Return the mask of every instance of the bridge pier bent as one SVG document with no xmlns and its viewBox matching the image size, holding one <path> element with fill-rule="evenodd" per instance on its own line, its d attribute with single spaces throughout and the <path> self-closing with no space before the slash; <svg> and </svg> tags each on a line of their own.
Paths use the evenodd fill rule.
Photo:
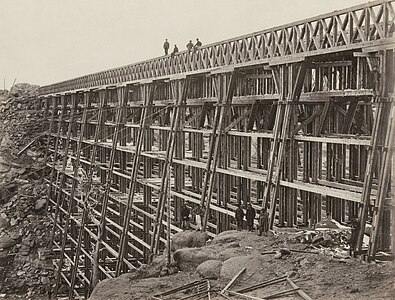
<svg viewBox="0 0 395 300">
<path fill-rule="evenodd" d="M 51 170 L 47 179 L 49 185 L 48 206 L 53 222 L 52 238 L 54 251 L 59 255 L 56 291 L 63 284 L 69 285 L 69 298 L 87 297 L 99 280 L 116 277 L 147 262 L 164 248 L 168 231 L 172 234 L 181 231 L 180 210 L 183 203 L 191 207 L 200 204 L 205 205 L 204 230 L 212 236 L 235 227 L 233 217 L 236 206 L 250 203 L 258 210 L 266 206 L 270 211 L 270 226 L 306 226 L 314 224 L 330 216 L 343 224 L 358 216 L 362 225 L 356 252 L 372 258 L 380 251 L 394 252 L 394 199 L 391 195 L 391 172 L 395 130 L 394 80 L 395 60 L 395 23 L 394 0 L 380 0 L 202 47 L 192 53 L 184 52 L 78 78 L 40 88 L 39 105 L 45 112 L 48 139 L 46 163 Z M 373 226 L 367 250 L 362 245 L 363 231 L 367 223 Z M 169 209 L 171 220 L 167 219 Z"/>
</svg>

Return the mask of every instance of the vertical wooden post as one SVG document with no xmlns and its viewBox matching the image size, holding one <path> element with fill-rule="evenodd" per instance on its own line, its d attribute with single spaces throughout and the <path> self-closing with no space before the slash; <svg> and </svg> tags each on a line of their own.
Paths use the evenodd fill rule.
<svg viewBox="0 0 395 300">
<path fill-rule="evenodd" d="M 383 165 L 380 171 L 378 186 L 378 192 L 376 202 L 377 209 L 374 210 L 372 226 L 372 230 L 369 242 L 368 256 L 373 256 L 376 254 L 378 237 L 379 231 L 379 226 L 382 226 L 383 215 L 386 199 L 388 192 L 388 185 L 390 177 L 390 171 L 392 155 L 392 148 L 395 143 L 395 107 L 394 102 L 391 102 L 389 106 L 390 114 L 389 122 L 388 123 L 385 141 L 383 147 Z"/>
<path fill-rule="evenodd" d="M 61 97 L 61 111 L 59 117 L 57 121 L 57 131 L 55 143 L 54 148 L 54 158 L 50 178 L 50 187 L 48 191 L 48 198 L 51 199 L 51 188 L 54 184 L 53 183 L 54 175 L 55 173 L 59 174 L 57 167 L 58 152 L 59 148 L 59 144 L 61 137 L 61 127 L 62 129 L 61 123 L 63 119 L 66 107 L 66 102 L 65 97 L 63 94 Z M 55 211 L 53 219 L 53 226 L 50 237 L 51 243 L 53 244 L 54 237 L 57 225 L 58 213 L 59 215 L 61 197 L 63 196 L 61 189 L 63 183 L 56 180 L 55 189 L 58 189 L 56 204 Z M 66 159 L 68 158 L 64 158 L 63 161 Z"/>
<path fill-rule="evenodd" d="M 78 140 L 77 149 L 77 154 L 76 161 L 78 165 L 80 161 L 81 151 L 83 143 L 83 138 L 84 138 L 83 134 L 85 131 L 84 129 L 86 125 L 88 116 L 89 99 L 89 95 L 84 94 L 84 105 L 81 125 L 80 130 L 80 135 Z M 62 237 L 61 250 L 60 256 L 57 273 L 57 278 L 55 288 L 55 295 L 57 294 L 60 282 L 63 262 L 65 257 L 65 247 L 67 239 L 67 231 L 69 224 L 70 218 L 66 218 L 66 222 L 64 230 Z M 78 169 L 79 168 L 75 168 L 74 170 L 72 187 L 70 193 L 70 200 L 68 214 L 70 215 L 73 208 L 75 191 L 76 185 L 76 180 Z"/>
<path fill-rule="evenodd" d="M 133 165 L 132 171 L 130 177 L 130 181 L 128 195 L 127 205 L 124 216 L 122 228 L 122 232 L 120 238 L 120 245 L 119 252 L 117 260 L 115 276 L 119 276 L 121 272 L 127 244 L 129 227 L 129 222 L 133 206 L 134 195 L 137 189 L 137 180 L 138 172 L 140 168 L 141 157 L 141 153 L 145 137 L 145 134 L 148 115 L 148 110 L 152 105 L 153 97 L 156 85 L 152 84 L 140 85 L 140 91 L 144 102 L 140 119 L 140 123 L 137 134 L 136 146 L 135 153 L 133 159 Z"/>
<path fill-rule="evenodd" d="M 203 231 L 206 231 L 208 218 L 210 210 L 211 199 L 215 182 L 218 157 L 219 144 L 224 127 L 223 119 L 227 114 L 234 94 L 236 74 L 233 72 L 228 75 L 219 75 L 217 83 L 218 101 L 214 119 L 213 130 L 210 141 L 210 148 L 208 157 L 204 182 L 201 197 L 201 203 L 202 205 L 206 204 L 206 208 L 203 220 Z"/>
<path fill-rule="evenodd" d="M 284 109 L 280 106 L 276 116 L 276 120 L 272 147 L 270 157 L 270 163 L 268 171 L 263 201 L 263 206 L 266 208 L 270 198 L 269 215 L 269 225 L 271 229 L 274 223 L 278 190 L 280 177 L 284 155 L 285 142 L 288 135 L 290 123 L 290 115 L 292 102 L 298 102 L 301 93 L 306 71 L 306 65 L 302 62 L 297 68 L 297 73 L 295 79 L 293 79 L 292 66 L 288 67 L 288 79 L 292 81 L 289 85 L 289 93 Z M 287 83 L 284 72 L 285 70 L 285 66 L 281 66 L 282 70 L 282 85 L 281 89 L 282 99 L 284 99 L 285 93 L 284 89 Z M 273 189 L 270 188 L 273 183 Z M 277 156 L 275 159 L 275 153 Z"/>
<path fill-rule="evenodd" d="M 96 244 L 94 259 L 93 263 L 96 268 L 92 271 L 96 276 L 92 276 L 92 280 L 91 285 L 93 289 L 98 282 L 99 262 L 99 253 L 102 246 L 102 243 L 105 236 L 107 220 L 107 208 L 110 190 L 111 185 L 113 180 L 113 172 L 115 161 L 116 156 L 115 156 L 118 143 L 120 135 L 121 126 L 124 108 L 126 104 L 127 87 L 118 87 L 116 91 L 117 95 L 117 103 L 116 122 L 113 136 L 112 137 L 112 146 L 110 154 L 110 158 L 108 167 L 107 172 L 106 184 L 102 201 L 101 206 L 101 216 Z M 85 215 L 85 209 L 84 212 Z"/>
<path fill-rule="evenodd" d="M 176 133 L 179 127 L 182 106 L 185 101 L 187 96 L 188 86 L 188 81 L 186 78 L 185 80 L 177 81 L 172 83 L 175 96 L 176 105 L 173 110 L 173 116 L 171 122 L 169 135 L 167 143 L 168 147 L 167 146 L 166 156 L 161 179 L 160 196 L 156 212 L 156 215 L 152 238 L 150 253 L 150 259 L 152 259 L 152 256 L 156 254 L 159 246 L 160 237 L 161 233 L 162 223 L 167 196 L 169 180 L 168 182 L 167 177 L 172 175 L 167 170 L 168 166 L 172 164 L 174 154 L 176 138 Z"/>
</svg>

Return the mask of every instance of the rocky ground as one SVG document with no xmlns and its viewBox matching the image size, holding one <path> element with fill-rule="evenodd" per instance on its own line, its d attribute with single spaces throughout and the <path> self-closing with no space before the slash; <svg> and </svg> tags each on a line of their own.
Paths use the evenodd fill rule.
<svg viewBox="0 0 395 300">
<path fill-rule="evenodd" d="M 0 298 L 12 299 L 16 298 L 31 299 L 43 299 L 52 286 L 54 269 L 48 243 L 50 230 L 50 222 L 45 213 L 47 187 L 43 180 L 45 143 L 39 138 L 43 128 L 42 113 L 36 111 L 36 104 L 33 100 L 38 87 L 25 84 L 16 84 L 10 93 L 6 92 L 0 93 L 0 248 Z M 31 146 L 22 153 L 20 152 L 27 144 L 36 139 Z"/>
<path fill-rule="evenodd" d="M 162 256 L 155 259 L 152 265 L 131 273 L 125 274 L 116 279 L 105 280 L 99 283 L 90 298 L 92 300 L 117 300 L 152 299 L 153 295 L 165 292 L 197 280 L 208 279 L 212 290 L 211 299 L 226 299 L 217 293 L 242 269 L 247 269 L 231 289 L 235 291 L 271 279 L 286 275 L 313 299 L 392 299 L 395 294 L 394 278 L 395 271 L 393 262 L 366 263 L 348 256 L 346 240 L 350 232 L 346 229 L 327 228 L 323 226 L 318 230 L 280 230 L 265 237 L 252 232 L 241 231 L 227 231 L 210 241 L 205 242 L 206 238 L 203 233 L 197 233 L 189 231 L 177 234 L 173 239 L 172 254 L 173 262 L 169 268 L 165 266 L 167 258 Z M 252 291 L 248 295 L 262 298 L 268 295 L 292 288 L 283 282 Z M 163 299 L 180 299 L 192 294 L 182 294 L 164 296 Z M 302 299 L 296 293 L 275 299 Z"/>
</svg>

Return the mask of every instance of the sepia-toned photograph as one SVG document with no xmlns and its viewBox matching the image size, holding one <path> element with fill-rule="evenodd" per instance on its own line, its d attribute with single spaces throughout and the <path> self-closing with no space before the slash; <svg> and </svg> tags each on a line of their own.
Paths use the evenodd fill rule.
<svg viewBox="0 0 395 300">
<path fill-rule="evenodd" d="M 0 0 L 0 299 L 57 300 L 327 300 L 395 300 L 395 90 L 395 0 L 87 0 Z"/>
</svg>

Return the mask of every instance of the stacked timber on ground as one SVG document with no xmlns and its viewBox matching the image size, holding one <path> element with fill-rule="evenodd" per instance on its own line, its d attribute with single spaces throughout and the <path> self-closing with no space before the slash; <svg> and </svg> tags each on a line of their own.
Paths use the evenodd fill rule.
<svg viewBox="0 0 395 300">
<path fill-rule="evenodd" d="M 114 277 L 139 266 L 165 247 L 167 233 L 180 232 L 180 209 L 185 201 L 190 206 L 205 204 L 204 228 L 211 235 L 234 228 L 233 217 L 236 206 L 251 202 L 256 209 L 269 208 L 271 226 L 289 226 L 315 224 L 328 214 L 341 223 L 348 222 L 355 217 L 361 218 L 362 226 L 357 249 L 362 250 L 362 233 L 367 220 L 373 225 L 368 254 L 373 257 L 378 250 L 392 251 L 390 228 L 395 213 L 389 199 L 389 179 L 394 131 L 394 1 L 374 1 L 362 5 L 202 47 L 192 53 L 184 52 L 78 78 L 40 88 L 39 101 L 47 119 L 48 143 L 46 161 L 50 168 L 48 200 L 54 226 L 52 234 L 55 251 L 59 253 L 57 290 L 63 284 L 69 285 L 69 297 L 87 297 L 98 280 Z"/>
</svg>

